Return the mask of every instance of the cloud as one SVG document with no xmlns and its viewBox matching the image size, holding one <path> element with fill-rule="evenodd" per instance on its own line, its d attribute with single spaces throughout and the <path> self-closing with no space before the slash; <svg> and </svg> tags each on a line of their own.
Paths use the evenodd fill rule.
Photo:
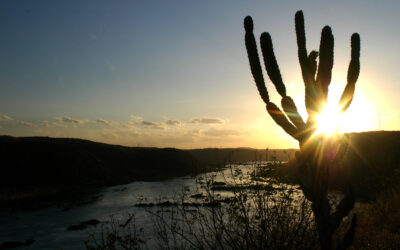
<svg viewBox="0 0 400 250">
<path fill-rule="evenodd" d="M 127 124 L 129 124 L 131 126 L 135 126 L 141 124 L 143 122 L 143 118 L 138 116 L 133 116 L 133 114 L 130 118 L 130 119 Z"/>
<path fill-rule="evenodd" d="M 44 126 L 44 127 L 48 128 L 63 127 L 67 127 L 66 125 L 60 122 L 53 122 L 46 120 L 42 121 L 42 122 Z"/>
<path fill-rule="evenodd" d="M 10 117 L 8 117 L 10 116 L 0 114 L 0 121 L 10 121 L 14 119 Z"/>
<path fill-rule="evenodd" d="M 143 121 L 139 124 L 145 127 L 145 128 L 158 129 L 163 130 L 166 128 L 163 125 L 163 124 L 156 122 Z"/>
<path fill-rule="evenodd" d="M 216 137 L 225 136 L 240 136 L 241 134 L 240 132 L 232 129 L 218 129 L 212 128 L 205 131 L 204 130 L 204 135 Z"/>
<path fill-rule="evenodd" d="M 26 121 L 18 120 L 17 121 L 18 123 L 23 126 L 30 127 L 36 127 L 36 125 L 32 123 Z"/>
<path fill-rule="evenodd" d="M 58 117 L 54 119 L 58 121 L 59 122 L 68 123 L 76 125 L 80 125 L 84 124 L 88 122 L 88 120 L 82 120 L 76 119 L 66 116 L 60 116 L 62 117 Z"/>
<path fill-rule="evenodd" d="M 106 126 L 112 127 L 111 121 L 110 123 L 109 121 L 102 119 L 98 119 L 94 121 L 101 124 L 102 124 Z"/>
<path fill-rule="evenodd" d="M 181 121 L 168 119 L 164 121 L 165 124 L 173 126 L 179 126 L 183 123 Z"/>
<path fill-rule="evenodd" d="M 188 130 L 184 131 L 183 135 L 187 137 L 196 137 L 201 135 L 201 130 L 199 129 L 194 129 L 192 130 Z"/>
<path fill-rule="evenodd" d="M 165 128 L 164 124 L 159 122 L 157 122 L 145 121 L 142 117 L 132 116 L 131 117 L 127 124 L 128 126 L 126 127 L 140 127 L 154 129 L 164 130 Z"/>
<path fill-rule="evenodd" d="M 223 119 L 215 118 L 192 118 L 194 119 L 190 120 L 190 123 L 199 124 L 223 124 L 225 121 Z"/>
</svg>

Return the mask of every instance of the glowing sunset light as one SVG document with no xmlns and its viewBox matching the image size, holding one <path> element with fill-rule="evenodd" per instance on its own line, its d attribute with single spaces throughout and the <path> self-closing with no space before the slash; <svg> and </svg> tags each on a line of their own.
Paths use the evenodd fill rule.
<svg viewBox="0 0 400 250">
<path fill-rule="evenodd" d="M 248 2 L 238 1 L 229 5 L 213 1 L 202 1 L 197 4 L 157 1 L 151 4 L 132 2 L 120 3 L 98 0 L 95 5 L 86 0 L 76 3 L 46 1 L 46 9 L 39 3 L 24 0 L 18 4 L 14 1 L 1 1 L 0 37 L 4 38 L 0 44 L 0 135 L 38 136 L 82 138 L 100 142 L 130 146 L 169 147 L 185 148 L 220 147 L 295 148 L 298 143 L 265 114 L 265 106 L 259 99 L 248 66 L 244 45 L 242 23 L 244 16 L 251 15 L 258 21 L 254 28 L 257 37 L 266 30 L 272 35 L 276 55 L 288 96 L 293 98 L 300 114 L 306 122 L 308 116 L 305 106 L 304 85 L 298 60 L 293 14 L 300 9 L 309 14 L 306 24 L 309 33 L 307 41 L 310 50 L 318 50 L 321 28 L 326 24 L 331 25 L 334 39 L 335 54 L 332 79 L 329 90 L 328 104 L 334 106 L 338 104 L 345 85 L 350 56 L 350 34 L 356 31 L 362 36 L 361 69 L 353 101 L 336 126 L 331 122 L 332 114 L 321 120 L 321 127 L 332 126 L 340 133 L 380 130 L 396 130 L 400 127 L 399 64 L 396 55 L 400 55 L 400 32 L 397 26 L 400 0 L 389 4 L 360 3 L 345 1 L 302 3 L 292 0 L 284 3 L 267 1 Z M 279 106 L 281 97 L 265 74 L 265 78 L 271 101 Z M 330 15 L 319 15 L 321 9 L 330 9 Z M 351 9 L 358 9 L 356 19 Z"/>
<path fill-rule="evenodd" d="M 323 133 L 326 135 L 331 135 L 337 132 L 341 121 L 342 115 L 338 106 L 330 104 L 327 104 L 322 111 L 317 117 L 317 128 L 316 133 Z"/>
<path fill-rule="evenodd" d="M 317 118 L 317 134 L 322 133 L 326 135 L 332 135 L 336 133 L 361 132 L 374 129 L 376 116 L 377 113 L 373 106 L 361 92 L 357 93 L 349 109 L 345 113 L 341 113 L 341 107 L 338 106 L 338 101 L 343 90 L 342 89 L 339 84 L 334 83 L 330 86 L 328 102 Z"/>
</svg>

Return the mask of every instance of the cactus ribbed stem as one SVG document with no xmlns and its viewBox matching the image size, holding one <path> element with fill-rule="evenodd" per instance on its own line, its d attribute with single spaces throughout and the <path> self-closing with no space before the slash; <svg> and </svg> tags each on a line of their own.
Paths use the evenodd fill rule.
<svg viewBox="0 0 400 250">
<path fill-rule="evenodd" d="M 275 86 L 278 92 L 282 97 L 286 97 L 286 89 L 282 79 L 278 64 L 276 58 L 274 54 L 272 42 L 271 37 L 269 33 L 264 32 L 263 34 L 262 32 L 260 39 L 260 43 L 264 60 L 266 70 L 267 70 L 268 75 L 272 82 Z"/>
<path fill-rule="evenodd" d="M 304 20 L 303 11 L 297 11 L 295 15 L 295 26 L 296 34 L 298 49 L 298 56 L 302 74 L 303 79 L 305 86 L 305 104 L 307 111 L 310 116 L 313 116 L 316 111 L 316 97 L 317 95 L 315 85 L 315 80 L 314 78 L 316 66 L 312 63 L 311 65 L 310 63 L 306 47 L 306 41 Z"/>
<path fill-rule="evenodd" d="M 328 89 L 331 79 L 333 63 L 333 56 L 334 40 L 330 26 L 325 26 L 322 31 L 320 44 L 319 55 L 319 60 L 318 71 L 316 80 L 318 88 L 319 94 L 319 102 L 327 102 Z"/>
<path fill-rule="evenodd" d="M 342 112 L 346 111 L 351 103 L 354 96 L 355 86 L 355 84 L 358 78 L 360 70 L 360 60 L 359 62 L 360 54 L 360 37 L 358 33 L 354 33 L 351 38 L 351 59 L 348 70 L 347 80 L 347 84 L 342 95 L 340 99 L 339 106 L 341 107 L 342 111 Z"/>
<path fill-rule="evenodd" d="M 251 70 L 253 76 L 257 87 L 261 97 L 266 104 L 269 102 L 269 96 L 265 84 L 263 76 L 257 48 L 256 41 L 253 32 L 253 22 L 251 17 L 247 16 L 244 21 L 244 25 L 246 33 L 245 36 L 245 42 Z"/>
<path fill-rule="evenodd" d="M 289 118 L 290 120 L 298 129 L 300 131 L 304 130 L 306 127 L 306 125 L 303 120 L 297 109 L 297 108 L 292 98 L 288 96 L 282 97 L 281 104 L 283 108 L 283 109 Z"/>
<path fill-rule="evenodd" d="M 298 131 L 296 127 L 289 121 L 285 115 L 274 103 L 270 102 L 268 102 L 266 108 L 267 110 L 270 115 L 277 124 L 285 130 L 285 132 L 292 136 L 294 138 L 298 140 L 299 139 L 298 135 Z"/>
<path fill-rule="evenodd" d="M 297 39 L 298 51 L 298 55 L 301 68 L 304 81 L 309 84 L 308 66 L 307 57 L 306 40 L 304 22 L 304 18 L 302 10 L 295 13 L 295 26 Z"/>
<path fill-rule="evenodd" d="M 318 56 L 318 52 L 314 50 L 312 51 L 311 51 L 308 57 L 308 62 L 310 69 L 310 73 L 309 73 L 312 78 L 314 78 L 316 73 L 317 65 L 317 64 L 316 60 Z"/>
</svg>

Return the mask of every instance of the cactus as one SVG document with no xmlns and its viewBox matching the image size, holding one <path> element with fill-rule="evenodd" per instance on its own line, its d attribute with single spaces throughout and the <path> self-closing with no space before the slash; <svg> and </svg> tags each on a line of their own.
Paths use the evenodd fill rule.
<svg viewBox="0 0 400 250">
<path fill-rule="evenodd" d="M 276 105 L 270 101 L 263 75 L 256 42 L 253 32 L 253 21 L 249 15 L 244 19 L 245 41 L 251 72 L 253 76 L 259 93 L 266 106 L 267 111 L 275 122 L 287 133 L 299 142 L 301 152 L 297 155 L 299 170 L 299 183 L 306 198 L 311 200 L 322 249 L 332 249 L 332 236 L 339 226 L 342 220 L 354 207 L 354 197 L 350 184 L 344 197 L 333 213 L 327 196 L 329 184 L 329 167 L 342 159 L 348 147 L 348 139 L 344 136 L 339 142 L 328 139 L 321 135 L 315 137 L 316 125 L 316 117 L 322 110 L 327 101 L 328 89 L 332 75 L 334 39 L 331 28 L 326 25 L 322 30 L 319 51 L 312 51 L 307 53 L 303 13 L 299 10 L 295 16 L 295 25 L 298 49 L 298 56 L 305 88 L 305 104 L 308 115 L 306 123 L 299 113 L 295 104 L 291 97 L 287 96 L 286 90 L 273 49 L 272 40 L 269 33 L 261 33 L 260 44 L 266 70 L 271 81 L 282 98 L 281 103 L 283 111 Z M 346 86 L 338 104 L 342 112 L 346 111 L 351 103 L 354 95 L 355 86 L 360 70 L 360 35 L 356 33 L 351 36 L 351 60 L 349 65 Z M 345 248 L 350 244 L 354 234 L 357 219 L 354 214 L 351 227 L 345 236 L 345 240 L 338 246 Z M 317 68 L 317 60 L 319 56 L 319 62 Z"/>
</svg>

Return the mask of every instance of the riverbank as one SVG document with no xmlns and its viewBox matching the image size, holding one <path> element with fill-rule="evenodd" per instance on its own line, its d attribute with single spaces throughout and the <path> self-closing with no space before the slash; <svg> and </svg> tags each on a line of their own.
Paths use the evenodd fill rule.
<svg viewBox="0 0 400 250">
<path fill-rule="evenodd" d="M 100 187 L 124 184 L 136 181 L 159 181 L 181 176 L 194 176 L 200 173 L 212 171 L 222 167 L 227 163 L 268 160 L 285 161 L 290 159 L 294 160 L 294 150 L 260 150 L 248 148 L 240 148 L 222 149 L 214 148 L 183 150 L 171 148 L 157 148 L 127 147 L 94 142 L 80 139 L 39 137 L 22 137 L 0 136 L 0 156 L 2 160 L 0 167 L 0 208 L 8 207 L 15 209 L 34 209 L 55 201 L 73 199 L 78 195 Z M 375 131 L 369 132 L 348 134 L 349 148 L 343 163 L 335 173 L 337 182 L 352 183 L 358 197 L 368 200 L 373 198 L 378 193 L 397 182 L 400 178 L 400 156 L 399 152 L 400 144 L 400 131 Z M 290 165 L 279 167 L 279 175 L 293 175 L 296 179 L 296 173 L 292 173 Z"/>
<path fill-rule="evenodd" d="M 135 181 L 160 181 L 182 176 L 193 176 L 202 173 L 216 170 L 228 162 L 242 162 L 267 157 L 266 151 L 248 148 L 226 149 L 209 148 L 203 149 L 183 150 L 172 148 L 161 148 L 129 147 L 100 143 L 81 139 L 38 137 L 22 137 L 0 136 L 0 156 L 2 160 L 0 167 L 0 208 L 25 209 L 35 209 L 62 200 L 76 199 L 76 196 L 96 188 L 129 183 Z M 278 159 L 287 159 L 289 152 L 284 150 L 276 150 L 268 157 Z"/>
</svg>

